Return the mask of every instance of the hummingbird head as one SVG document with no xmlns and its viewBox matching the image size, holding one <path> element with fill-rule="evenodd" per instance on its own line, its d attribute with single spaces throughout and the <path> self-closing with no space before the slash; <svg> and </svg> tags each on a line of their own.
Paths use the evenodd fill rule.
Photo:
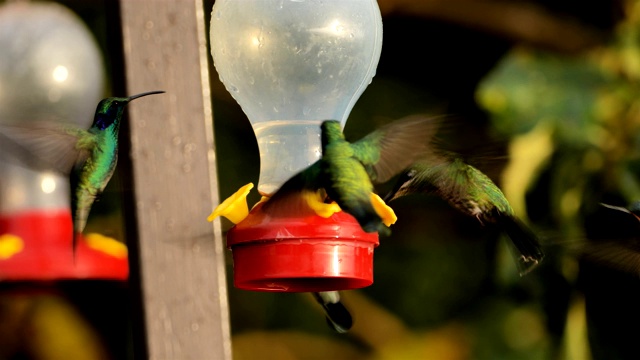
<svg viewBox="0 0 640 360">
<path fill-rule="evenodd" d="M 106 98 L 100 101 L 97 107 L 94 120 L 93 127 L 96 127 L 101 130 L 104 130 L 118 121 L 121 117 L 125 106 L 132 100 L 145 96 L 155 94 L 164 93 L 164 91 L 151 91 L 127 97 L 112 97 Z"/>
</svg>

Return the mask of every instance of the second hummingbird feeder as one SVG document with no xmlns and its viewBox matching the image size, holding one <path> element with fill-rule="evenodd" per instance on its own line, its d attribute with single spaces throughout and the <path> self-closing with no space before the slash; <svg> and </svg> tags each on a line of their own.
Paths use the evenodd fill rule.
<svg viewBox="0 0 640 360">
<path fill-rule="evenodd" d="M 215 67 L 226 88 L 243 109 L 254 129 L 260 152 L 260 176 L 258 190 L 267 200 L 287 179 L 321 158 L 320 123 L 331 118 L 340 122 L 343 128 L 354 105 L 374 76 L 380 55 L 382 43 L 382 20 L 376 0 L 309 0 L 305 1 L 277 0 L 217 0 L 213 7 L 210 30 L 211 50 Z M 373 283 L 373 251 L 379 243 L 377 233 L 364 232 L 354 217 L 338 209 L 324 216 L 308 215 L 275 218 L 262 211 L 262 203 L 256 204 L 249 213 L 245 198 L 252 186 L 247 185 L 218 207 L 218 216 L 222 212 L 236 224 L 227 234 L 227 247 L 232 250 L 234 266 L 234 286 L 247 290 L 283 292 L 314 292 L 363 288 Z"/>
<path fill-rule="evenodd" d="M 104 72 L 99 47 L 88 28 L 76 14 L 64 6 L 53 2 L 4 2 L 0 7 L 0 46 L 3 50 L 0 56 L 0 127 L 36 128 L 38 124 L 47 122 L 60 124 L 64 121 L 72 126 L 88 127 L 104 86 Z M 0 139 L 0 282 L 48 282 L 56 280 L 68 280 L 99 279 L 124 281 L 128 279 L 129 269 L 126 245 L 116 240 L 96 233 L 80 236 L 74 258 L 72 216 L 70 207 L 69 178 L 60 172 L 55 165 L 38 158 L 33 149 L 11 141 L 3 132 Z"/>
</svg>

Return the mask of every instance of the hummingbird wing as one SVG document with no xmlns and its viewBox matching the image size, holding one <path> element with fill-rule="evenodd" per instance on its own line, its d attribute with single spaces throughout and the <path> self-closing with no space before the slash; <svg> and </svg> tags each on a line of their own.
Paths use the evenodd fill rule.
<svg viewBox="0 0 640 360">
<path fill-rule="evenodd" d="M 356 158 L 366 167 L 372 182 L 379 183 L 384 183 L 410 166 L 417 158 L 430 156 L 430 145 L 442 121 L 443 117 L 431 117 L 424 115 L 411 115 L 392 122 L 370 133 L 361 139 L 351 144 Z"/>
<path fill-rule="evenodd" d="M 609 235 L 604 238 L 599 238 L 575 240 L 568 241 L 564 244 L 572 254 L 579 258 L 589 262 L 615 269 L 635 275 L 640 275 L 640 218 L 636 215 L 638 202 L 634 202 L 629 207 L 617 206 L 604 203 L 600 203 L 605 212 L 600 213 L 606 216 L 608 226 L 615 227 L 614 236 Z"/>
<path fill-rule="evenodd" d="M 0 124 L 0 133 L 5 138 L 11 140 L 5 148 L 3 144 L 3 150 L 13 151 L 24 150 L 21 157 L 25 166 L 32 167 L 43 170 L 52 170 L 69 175 L 75 166 L 84 163 L 89 155 L 89 151 L 95 143 L 95 137 L 87 131 L 67 125 L 55 124 L 47 122 L 40 122 L 26 125 L 14 125 Z"/>
<path fill-rule="evenodd" d="M 640 275 L 640 241 L 636 238 L 622 238 L 600 239 L 595 240 L 589 239 L 575 240 L 568 242 L 562 244 L 573 256 L 595 264 L 631 274 L 635 276 Z"/>
<path fill-rule="evenodd" d="M 385 202 L 391 201 L 403 196 L 414 194 L 438 194 L 446 200 L 453 196 L 460 196 L 464 189 L 463 185 L 465 181 L 468 181 L 467 174 L 463 171 L 452 168 L 452 158 L 436 152 L 433 152 L 424 156 L 412 164 L 401 173 L 394 186 L 383 198 Z"/>
</svg>

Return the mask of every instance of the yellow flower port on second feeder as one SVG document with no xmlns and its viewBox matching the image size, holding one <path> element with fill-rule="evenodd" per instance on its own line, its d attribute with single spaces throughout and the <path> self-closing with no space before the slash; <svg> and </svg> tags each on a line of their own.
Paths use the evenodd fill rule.
<svg viewBox="0 0 640 360">
<path fill-rule="evenodd" d="M 235 224 L 241 222 L 249 214 L 249 207 L 247 201 L 247 197 L 253 187 L 253 183 L 248 183 L 242 187 L 216 207 L 207 219 L 210 222 L 219 216 L 223 216 Z M 317 192 L 303 192 L 303 197 L 311 209 L 318 215 L 324 218 L 328 218 L 337 212 L 341 211 L 340 207 L 334 202 L 328 204 L 323 202 L 324 195 L 319 191 Z M 263 196 L 258 203 L 267 202 L 270 196 Z"/>
<path fill-rule="evenodd" d="M 249 212 L 247 201 L 247 197 L 250 191 L 254 187 L 254 183 L 248 183 L 242 187 L 231 196 L 218 205 L 208 217 L 207 220 L 210 222 L 219 216 L 223 216 L 235 224 L 236 224 L 246 218 Z"/>
</svg>

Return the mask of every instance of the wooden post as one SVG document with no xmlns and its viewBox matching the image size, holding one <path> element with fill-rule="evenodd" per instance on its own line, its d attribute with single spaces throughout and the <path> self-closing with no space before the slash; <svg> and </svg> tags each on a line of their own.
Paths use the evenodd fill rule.
<svg viewBox="0 0 640 360">
<path fill-rule="evenodd" d="M 218 200 L 208 62 L 209 56 L 204 11 L 202 0 L 124 0 L 119 2 L 123 39 L 127 95 L 154 90 L 166 90 L 165 94 L 149 96 L 128 104 L 128 117 L 131 135 L 131 158 L 137 239 L 132 239 L 137 258 L 132 259 L 133 285 L 139 282 L 143 313 L 144 356 L 151 359 L 231 359 L 231 350 L 223 244 L 219 221 L 213 225 L 205 220 Z"/>
</svg>

